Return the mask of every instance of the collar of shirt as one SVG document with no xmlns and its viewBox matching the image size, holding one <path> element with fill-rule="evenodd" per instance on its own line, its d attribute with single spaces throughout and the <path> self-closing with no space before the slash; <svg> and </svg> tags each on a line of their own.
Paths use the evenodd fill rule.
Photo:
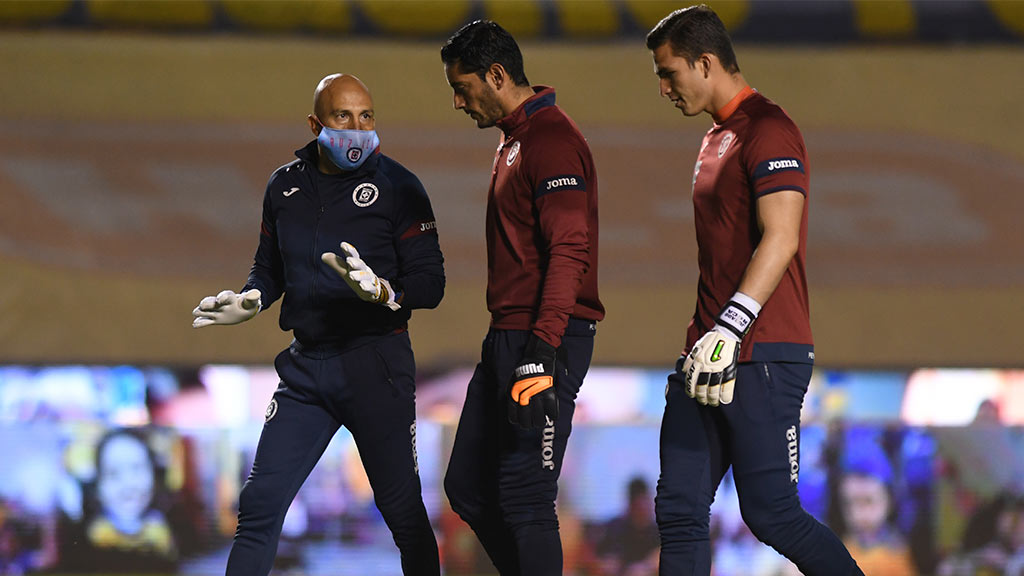
<svg viewBox="0 0 1024 576">
<path fill-rule="evenodd" d="M 756 91 L 748 85 L 746 86 L 724 106 L 713 115 L 714 121 L 718 124 L 722 124 L 736 111 L 740 104 L 755 93 Z"/>
<path fill-rule="evenodd" d="M 344 176 L 367 173 L 373 175 L 376 171 L 382 154 L 379 145 L 357 170 L 349 171 L 344 171 L 339 174 L 324 174 L 324 176 Z M 295 151 L 295 156 L 304 161 L 311 166 L 316 168 L 318 163 L 319 154 L 318 141 L 314 139 L 303 147 Z"/>
<path fill-rule="evenodd" d="M 497 125 L 503 132 L 507 136 L 514 132 L 517 128 L 526 123 L 533 114 L 544 108 L 555 105 L 555 90 L 551 87 L 539 85 L 531 87 L 536 93 L 524 102 L 515 110 L 508 115 L 497 121 Z"/>
</svg>

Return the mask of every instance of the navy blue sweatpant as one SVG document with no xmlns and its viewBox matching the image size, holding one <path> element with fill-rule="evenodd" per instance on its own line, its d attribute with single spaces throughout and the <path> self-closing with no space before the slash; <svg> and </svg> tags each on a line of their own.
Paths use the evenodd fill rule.
<svg viewBox="0 0 1024 576">
<path fill-rule="evenodd" d="M 482 357 L 469 384 L 444 485 L 452 509 L 471 527 L 502 576 L 556 576 L 562 574 L 562 550 L 554 502 L 557 495 L 557 482 L 571 429 L 576 397 L 591 360 L 596 324 L 590 321 L 571 319 L 557 354 L 555 387 L 559 403 L 558 418 L 544 429 L 525 430 L 508 422 L 508 387 L 514 368 L 520 361 L 529 335 L 528 331 L 490 330 L 483 343 Z"/>
<path fill-rule="evenodd" d="M 680 372 L 670 375 L 661 433 L 661 476 L 657 486 L 656 514 L 662 541 L 660 572 L 662 576 L 707 576 L 711 570 L 711 553 L 709 535 L 710 507 L 717 487 L 731 464 L 742 516 L 753 534 L 793 562 L 806 576 L 864 576 L 840 540 L 802 508 L 798 497 L 800 412 L 813 367 L 809 364 L 753 362 L 739 365 L 733 403 L 716 407 L 703 406 L 686 395 Z"/>
<path fill-rule="evenodd" d="M 408 334 L 403 331 L 345 351 L 304 347 L 295 342 L 274 360 L 281 382 L 271 401 L 251 472 L 239 498 L 239 523 L 227 566 L 227 576 L 265 576 L 271 570 L 284 517 L 290 503 L 341 425 L 351 430 L 378 506 L 400 551 L 403 574 L 437 576 L 440 572 L 437 544 L 423 504 L 414 445 L 415 414 L 414 359 Z"/>
</svg>

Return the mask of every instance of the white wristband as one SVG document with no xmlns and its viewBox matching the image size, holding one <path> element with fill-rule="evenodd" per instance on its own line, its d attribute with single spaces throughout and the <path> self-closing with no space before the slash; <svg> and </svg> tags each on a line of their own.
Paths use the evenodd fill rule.
<svg viewBox="0 0 1024 576">
<path fill-rule="evenodd" d="M 727 304 L 717 319 L 716 328 L 724 328 L 741 340 L 752 324 L 756 319 L 761 309 L 761 305 L 755 300 L 747 295 L 737 291 Z"/>
<path fill-rule="evenodd" d="M 730 300 L 733 301 L 748 309 L 754 314 L 755 318 L 759 313 L 762 307 L 758 302 L 749 296 L 741 292 L 737 291 Z"/>
</svg>

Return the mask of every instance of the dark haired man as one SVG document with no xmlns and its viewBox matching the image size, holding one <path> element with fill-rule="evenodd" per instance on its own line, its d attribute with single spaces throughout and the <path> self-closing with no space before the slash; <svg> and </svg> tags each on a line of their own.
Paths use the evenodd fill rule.
<svg viewBox="0 0 1024 576">
<path fill-rule="evenodd" d="M 656 523 L 654 518 L 653 501 L 647 479 L 638 475 L 629 480 L 626 491 L 627 505 L 622 514 L 613 518 L 602 527 L 595 551 L 599 566 L 599 573 L 603 576 L 649 576 L 657 573 L 658 567 L 660 542 Z"/>
<path fill-rule="evenodd" d="M 598 226 L 597 179 L 589 147 L 572 120 L 556 106 L 554 89 L 528 84 L 519 48 L 512 36 L 493 21 L 475 21 L 456 32 L 440 51 L 446 75 L 454 93 L 454 107 L 472 117 L 480 128 L 498 126 L 503 133 L 493 165 L 487 205 L 486 228 L 488 263 L 487 303 L 492 320 L 475 373 L 471 378 L 444 486 L 452 507 L 473 529 L 501 575 L 549 576 L 562 574 L 562 552 L 554 506 L 558 478 L 574 412 L 575 400 L 591 360 L 596 323 L 605 315 L 597 293 Z"/>
<path fill-rule="evenodd" d="M 691 183 L 699 254 L 698 296 L 695 314 L 688 328 L 685 348 L 669 381 L 661 435 L 661 472 L 655 504 L 662 544 L 660 574 L 710 574 L 711 567 L 709 532 L 710 505 L 725 471 L 732 466 L 744 520 L 755 535 L 791 560 L 808 576 L 843 576 L 862 573 L 840 540 L 801 507 L 797 491 L 800 411 L 812 371 L 813 351 L 804 267 L 809 183 L 806 151 L 800 131 L 780 107 L 750 88 L 742 76 L 727 32 L 718 16 L 704 4 L 672 12 L 649 32 L 646 45 L 652 52 L 661 93 L 688 117 L 707 112 L 715 122 L 704 138 Z"/>
<path fill-rule="evenodd" d="M 436 540 L 422 500 L 415 444 L 415 365 L 407 325 L 412 309 L 437 307 L 444 293 L 443 261 L 429 198 L 416 176 L 380 151 L 372 97 L 364 84 L 353 75 L 335 74 L 323 78 L 315 90 L 313 112 L 306 119 L 315 138 L 295 153 L 298 158 L 274 171 L 266 188 L 259 243 L 248 280 L 240 294 L 228 290 L 203 299 L 193 312 L 195 327 L 244 323 L 283 295 L 279 326 L 294 333 L 295 341 L 274 360 L 281 381 L 268 407 L 252 470 L 239 495 L 238 527 L 227 565 L 227 576 L 262 576 L 270 573 L 285 514 L 292 500 L 342 424 L 348 428 L 356 444 L 379 509 L 399 549 L 404 575 L 437 576 L 440 572 Z"/>
</svg>

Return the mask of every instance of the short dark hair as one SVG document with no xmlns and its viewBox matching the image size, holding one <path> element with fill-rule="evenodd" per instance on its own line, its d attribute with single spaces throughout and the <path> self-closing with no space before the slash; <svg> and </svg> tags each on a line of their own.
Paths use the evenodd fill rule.
<svg viewBox="0 0 1024 576">
<path fill-rule="evenodd" d="M 632 501 L 638 497 L 647 497 L 649 494 L 649 488 L 647 482 L 644 477 L 638 475 L 633 477 L 628 484 L 627 491 L 629 500 Z"/>
<path fill-rule="evenodd" d="M 707 53 L 715 55 L 727 72 L 736 73 L 740 71 L 731 40 L 723 23 L 716 13 L 706 5 L 702 4 L 674 11 L 660 21 L 648 34 L 646 38 L 647 48 L 653 51 L 668 42 L 674 55 L 685 58 L 692 66 L 701 55 Z"/>
<path fill-rule="evenodd" d="M 157 459 L 152 448 L 149 443 L 145 434 L 142 430 L 134 428 L 115 428 L 109 430 L 101 437 L 96 446 L 94 456 L 94 461 L 97 474 L 101 471 L 106 446 L 119 437 L 125 437 L 134 440 L 144 448 L 149 462 L 155 474 L 158 470 Z"/>
<path fill-rule="evenodd" d="M 441 58 L 444 63 L 450 65 L 457 64 L 461 73 L 476 73 L 482 80 L 491 65 L 496 63 L 502 66 L 517 86 L 530 86 L 524 71 L 523 59 L 520 49 L 512 35 L 495 22 L 488 20 L 477 20 L 464 26 L 452 35 L 441 49 Z"/>
</svg>

